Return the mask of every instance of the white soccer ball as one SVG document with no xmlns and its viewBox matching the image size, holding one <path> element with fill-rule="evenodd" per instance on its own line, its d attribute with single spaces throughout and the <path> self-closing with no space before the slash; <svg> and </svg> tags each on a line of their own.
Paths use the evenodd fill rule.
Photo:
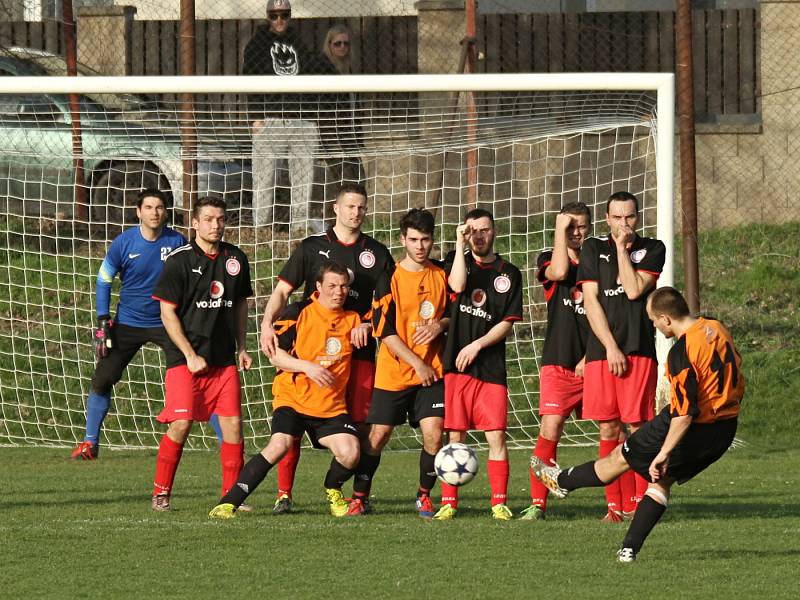
<svg viewBox="0 0 800 600">
<path fill-rule="evenodd" d="M 475 453 L 468 445 L 461 443 L 451 443 L 441 448 L 435 457 L 434 465 L 438 478 L 445 483 L 456 486 L 462 486 L 470 482 L 477 475 L 479 463 Z"/>
</svg>

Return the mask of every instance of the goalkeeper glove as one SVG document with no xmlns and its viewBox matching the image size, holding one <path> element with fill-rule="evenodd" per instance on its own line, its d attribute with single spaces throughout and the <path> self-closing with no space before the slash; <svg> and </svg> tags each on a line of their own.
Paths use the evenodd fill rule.
<svg viewBox="0 0 800 600">
<path fill-rule="evenodd" d="M 98 318 L 97 328 L 94 333 L 94 344 L 96 356 L 98 360 L 107 357 L 112 347 L 111 330 L 113 326 L 113 321 L 109 315 L 103 315 Z"/>
</svg>

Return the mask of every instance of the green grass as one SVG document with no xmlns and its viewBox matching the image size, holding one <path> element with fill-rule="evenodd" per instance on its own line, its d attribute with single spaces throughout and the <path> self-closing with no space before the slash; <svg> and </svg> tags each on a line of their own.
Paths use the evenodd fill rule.
<svg viewBox="0 0 800 600">
<path fill-rule="evenodd" d="M 299 470 L 296 514 L 277 517 L 269 512 L 276 479 L 273 472 L 251 498 L 258 511 L 224 523 L 205 518 L 218 493 L 219 469 L 215 453 L 186 453 L 177 476 L 172 513 L 152 514 L 148 501 L 155 459 L 153 451 L 105 452 L 96 463 L 72 463 L 62 449 L 2 449 L 0 472 L 4 485 L 2 535 L 5 558 L 0 580 L 5 598 L 128 598 L 166 595 L 176 598 L 521 598 L 640 597 L 651 594 L 658 598 L 794 597 L 791 574 L 800 554 L 800 505 L 796 502 L 798 449 L 764 454 L 753 445 L 732 451 L 694 481 L 677 489 L 665 518 L 655 529 L 635 565 L 618 565 L 613 558 L 626 526 L 600 524 L 603 490 L 582 490 L 566 500 L 552 500 L 547 522 L 495 522 L 488 515 L 488 487 L 484 472 L 463 490 L 458 519 L 444 523 L 423 521 L 415 516 L 410 496 L 415 487 L 416 453 L 391 453 L 384 457 L 374 488 L 377 515 L 339 520 L 327 515 L 320 484 L 330 455 L 320 451 L 304 451 Z M 510 503 L 516 514 L 527 503 L 526 451 L 512 452 Z M 571 449 L 561 452 L 562 464 L 590 459 L 592 451 Z"/>
</svg>

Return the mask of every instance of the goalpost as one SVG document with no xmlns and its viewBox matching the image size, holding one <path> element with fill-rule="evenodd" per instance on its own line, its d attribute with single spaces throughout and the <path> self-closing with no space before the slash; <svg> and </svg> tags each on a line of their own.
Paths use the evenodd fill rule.
<svg viewBox="0 0 800 600">
<path fill-rule="evenodd" d="M 231 213 L 225 239 L 240 245 L 250 258 L 256 295 L 251 306 L 248 348 L 255 359 L 254 369 L 243 375 L 243 416 L 245 437 L 251 446 L 263 446 L 269 433 L 272 368 L 258 350 L 258 327 L 268 295 L 296 240 L 316 231 L 331 214 L 329 204 L 338 182 L 362 177 L 371 197 L 364 230 L 386 244 L 399 259 L 398 220 L 410 207 L 425 206 L 437 216 L 435 259 L 453 248 L 455 228 L 473 202 L 494 212 L 498 228 L 496 250 L 522 270 L 524 285 L 524 318 L 507 342 L 510 399 L 509 446 L 532 447 L 538 434 L 538 368 L 547 317 L 541 287 L 536 281 L 536 256 L 552 243 L 552 226 L 562 203 L 580 200 L 592 207 L 596 235 L 604 233 L 605 200 L 613 191 L 628 190 L 641 202 L 640 233 L 660 238 L 667 245 L 667 260 L 659 284 L 673 284 L 673 175 L 674 83 L 673 74 L 631 73 L 254 77 L 5 77 L 0 101 L 0 271 L 0 444 L 71 446 L 82 439 L 86 398 L 95 362 L 90 339 L 95 320 L 94 286 L 99 264 L 115 234 L 135 223 L 130 201 L 142 187 L 158 186 L 172 193 L 176 226 L 183 226 L 185 186 L 227 198 Z M 148 346 L 133 360 L 115 391 L 100 441 L 106 447 L 156 447 L 164 427 L 155 421 L 163 403 L 164 357 L 157 348 Z M 261 171 L 252 175 L 253 149 L 248 99 L 267 90 L 266 108 L 293 97 L 304 107 L 299 116 L 315 125 L 307 156 L 293 154 L 285 166 L 275 138 L 254 146 L 257 161 L 267 157 L 277 170 L 268 226 L 254 225 L 253 194 L 273 194 Z M 598 432 L 592 423 L 572 419 L 565 430 L 564 444 L 595 444 Z M 66 99 L 70 93 L 81 96 L 81 155 L 73 152 L 73 122 Z M 81 158 L 86 174 L 88 207 L 73 204 L 74 160 Z M 211 448 L 217 444 L 211 430 L 202 426 L 190 437 L 189 448 Z M 405 426 L 396 433 L 392 448 L 415 448 L 420 440 Z M 194 101 L 194 121 L 187 120 L 180 98 Z M 658 340 L 660 362 L 668 345 Z M 314 170 L 302 176 L 301 165 L 310 165 Z"/>
</svg>

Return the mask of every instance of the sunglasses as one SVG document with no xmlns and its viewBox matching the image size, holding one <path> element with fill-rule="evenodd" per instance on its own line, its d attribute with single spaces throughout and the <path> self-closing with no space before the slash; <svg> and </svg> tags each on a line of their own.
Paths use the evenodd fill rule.
<svg viewBox="0 0 800 600">
<path fill-rule="evenodd" d="M 280 19 L 284 21 L 288 21 L 291 17 L 291 11 L 287 11 L 283 12 L 272 12 L 267 14 L 269 21 L 276 21 Z"/>
<path fill-rule="evenodd" d="M 334 41 L 330 43 L 335 47 L 349 47 L 350 45 L 350 41 L 344 41 L 340 40 L 338 41 Z"/>
</svg>

